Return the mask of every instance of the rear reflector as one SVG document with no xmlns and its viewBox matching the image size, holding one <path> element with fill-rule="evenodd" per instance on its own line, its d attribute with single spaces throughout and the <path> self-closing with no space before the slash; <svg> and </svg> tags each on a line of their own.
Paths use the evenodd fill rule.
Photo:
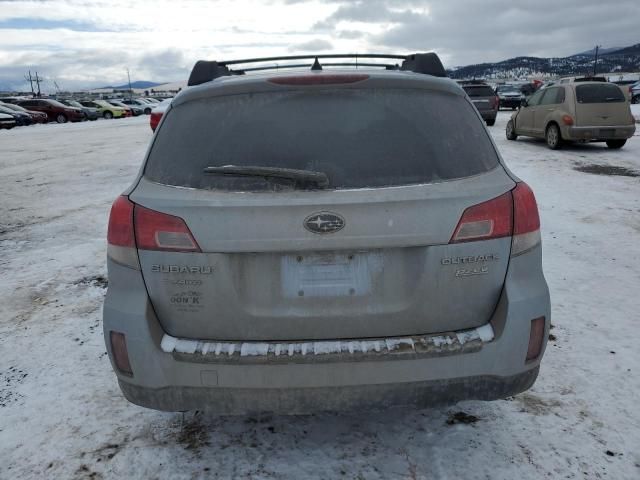
<svg viewBox="0 0 640 480">
<path fill-rule="evenodd" d="M 111 348 L 115 365 L 120 372 L 133 377 L 133 374 L 128 355 L 125 335 L 119 332 L 111 331 L 110 336 Z"/>
<path fill-rule="evenodd" d="M 457 243 L 505 237 L 511 236 L 513 219 L 513 202 L 511 192 L 506 193 L 493 199 L 474 206 L 470 207 L 465 210 L 451 239 L 450 243 Z"/>
<path fill-rule="evenodd" d="M 562 120 L 564 124 L 569 126 L 574 124 L 574 121 L 572 117 L 568 115 L 563 115 Z"/>
<path fill-rule="evenodd" d="M 545 330 L 545 317 L 541 317 L 531 320 L 531 322 L 528 349 L 526 359 L 526 363 L 535 360 L 539 357 L 542 350 Z"/>
<path fill-rule="evenodd" d="M 183 252 L 201 252 L 200 248 L 191 233 L 189 229 L 182 218 L 159 212 L 136 205 L 134 214 L 135 232 L 136 242 L 138 249 L 147 250 L 157 250 Z"/>
<path fill-rule="evenodd" d="M 540 244 L 540 222 L 536 199 L 530 187 L 525 182 L 520 182 L 512 192 L 514 205 L 514 223 L 511 255 L 514 256 L 521 254 Z"/>
<path fill-rule="evenodd" d="M 370 75 L 362 74 L 309 74 L 305 75 L 296 76 L 274 77 L 267 80 L 271 83 L 281 85 L 320 85 L 343 84 L 349 84 L 367 80 Z"/>
</svg>

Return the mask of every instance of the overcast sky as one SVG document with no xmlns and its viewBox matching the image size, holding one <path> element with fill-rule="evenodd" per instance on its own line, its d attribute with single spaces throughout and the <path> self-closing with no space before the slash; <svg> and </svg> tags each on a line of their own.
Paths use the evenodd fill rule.
<svg viewBox="0 0 640 480">
<path fill-rule="evenodd" d="M 222 59 L 303 52 L 397 52 L 437 51 L 446 67 L 500 60 L 520 55 L 561 57 L 589 49 L 595 45 L 626 46 L 640 42 L 640 0 L 538 0 L 534 1 L 502 0 L 453 0 L 423 1 L 385 0 L 236 0 L 108 0 L 48 0 L 42 1 L 0 0 L 0 88 L 25 87 L 22 77 L 30 69 L 44 76 L 51 91 L 53 79 L 63 88 L 77 88 L 125 83 L 127 66 L 134 80 L 176 81 L 185 79 L 196 59 Z"/>
</svg>

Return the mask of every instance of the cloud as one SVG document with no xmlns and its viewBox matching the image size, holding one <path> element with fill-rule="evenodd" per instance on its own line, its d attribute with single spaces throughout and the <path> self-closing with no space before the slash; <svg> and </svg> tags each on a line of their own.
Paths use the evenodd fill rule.
<svg viewBox="0 0 640 480">
<path fill-rule="evenodd" d="M 169 0 L 41 0 L 0 0 L 0 86 L 24 85 L 23 75 L 30 69 L 69 88 L 125 83 L 127 67 L 135 80 L 178 81 L 186 78 L 197 59 L 224 59 L 280 55 L 290 52 L 357 52 L 408 53 L 420 51 L 437 51 L 447 66 L 496 61 L 520 55 L 545 56 L 564 56 L 589 49 L 594 45 L 624 46 L 640 42 L 636 20 L 640 17 L 640 3 L 636 0 L 618 0 L 615 6 L 599 0 L 537 0 L 534 4 L 508 0 L 442 0 L 183 0 L 179 3 Z M 53 90 L 50 79 L 44 87 Z"/>
<path fill-rule="evenodd" d="M 320 39 L 313 39 L 308 41 L 297 44 L 292 45 L 289 47 L 289 51 L 296 52 L 298 51 L 303 52 L 312 52 L 329 51 L 333 49 L 332 44 L 326 40 Z"/>
</svg>

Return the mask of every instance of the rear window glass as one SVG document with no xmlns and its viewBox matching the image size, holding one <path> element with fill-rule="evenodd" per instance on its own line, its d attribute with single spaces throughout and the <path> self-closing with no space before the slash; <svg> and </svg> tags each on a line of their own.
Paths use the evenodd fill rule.
<svg viewBox="0 0 640 480">
<path fill-rule="evenodd" d="M 491 170 L 498 165 L 497 155 L 472 105 L 457 95 L 419 90 L 361 89 L 331 89 L 248 94 L 211 98 L 190 102 L 170 109 L 156 137 L 145 168 L 145 177 L 159 183 L 196 188 L 244 191 L 277 190 L 293 188 L 290 180 L 203 174 L 205 167 L 230 165 L 272 167 L 323 172 L 328 176 L 330 189 L 376 187 L 428 183 L 471 176 Z"/>
<path fill-rule="evenodd" d="M 591 84 L 587 85 L 580 85 L 576 87 L 576 97 L 578 103 L 599 103 L 622 102 L 626 101 L 625 97 L 622 91 L 618 86 L 611 84 Z"/>
<path fill-rule="evenodd" d="M 463 87 L 465 91 L 469 97 L 480 97 L 495 96 L 494 91 L 488 86 L 466 86 Z"/>
</svg>

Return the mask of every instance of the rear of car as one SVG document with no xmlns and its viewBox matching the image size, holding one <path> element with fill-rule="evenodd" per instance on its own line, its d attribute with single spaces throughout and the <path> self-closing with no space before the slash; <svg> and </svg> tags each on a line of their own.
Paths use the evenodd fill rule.
<svg viewBox="0 0 640 480">
<path fill-rule="evenodd" d="M 109 285 L 103 312 L 106 347 L 125 397 L 136 404 L 162 410 L 206 409 L 225 414 L 264 411 L 286 413 L 448 403 L 463 399 L 498 399 L 526 390 L 536 379 L 550 322 L 549 292 L 542 272 L 538 211 L 532 191 L 505 168 L 471 101 L 453 81 L 413 73 L 358 70 L 222 78 L 179 93 L 164 114 L 137 181 L 112 206 L 108 237 Z"/>
<path fill-rule="evenodd" d="M 584 82 L 572 84 L 570 88 L 574 111 L 572 124 L 566 124 L 561 127 L 563 138 L 567 140 L 595 141 L 606 142 L 610 148 L 620 148 L 625 144 L 626 140 L 632 137 L 635 132 L 635 122 L 631 112 L 629 104 L 620 88 L 616 84 L 605 82 Z"/>
<path fill-rule="evenodd" d="M 473 103 L 488 126 L 493 126 L 499 109 L 500 99 L 489 85 L 485 84 L 462 84 L 462 87 Z"/>
</svg>

